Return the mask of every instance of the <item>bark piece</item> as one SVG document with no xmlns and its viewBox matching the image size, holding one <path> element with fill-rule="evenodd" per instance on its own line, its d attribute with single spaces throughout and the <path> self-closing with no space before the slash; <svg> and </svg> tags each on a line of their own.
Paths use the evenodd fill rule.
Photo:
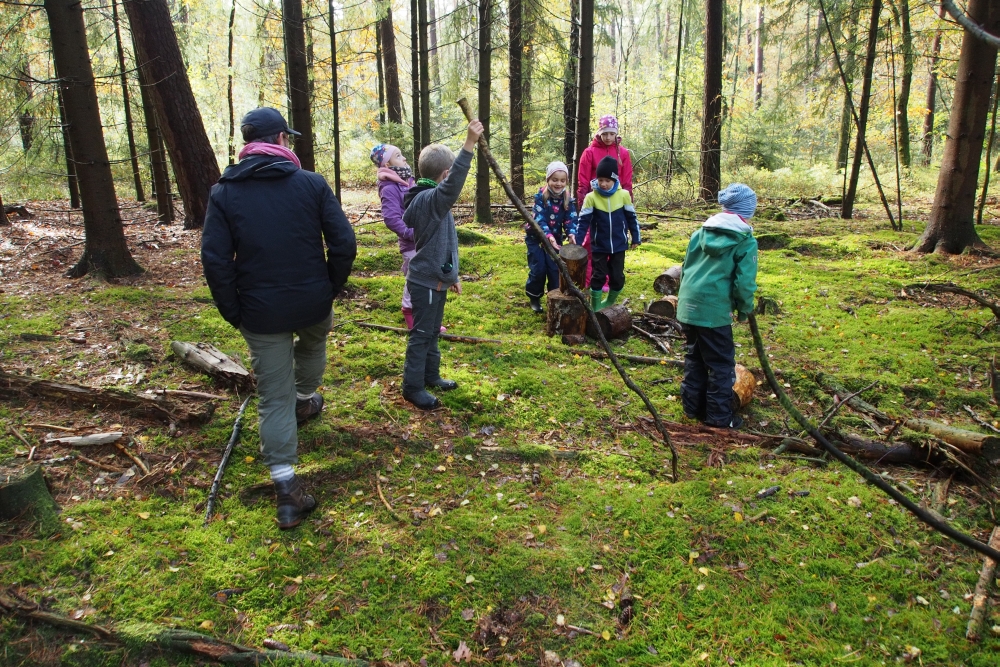
<svg viewBox="0 0 1000 667">
<path fill-rule="evenodd" d="M 81 447 L 98 446 L 115 443 L 123 437 L 124 432 L 110 432 L 108 433 L 93 434 L 84 436 L 74 436 L 50 438 L 45 439 L 45 443 L 49 445 L 58 445 L 68 447 Z"/>
<path fill-rule="evenodd" d="M 656 315 L 669 318 L 676 318 L 678 299 L 675 295 L 669 295 L 657 300 L 651 301 L 647 307 L 646 312 Z"/>
<path fill-rule="evenodd" d="M 574 283 L 578 289 L 584 290 L 586 279 L 586 271 L 588 260 L 588 255 L 586 249 L 579 245 L 569 244 L 561 247 L 559 251 L 560 256 L 566 264 L 568 268 Z M 560 284 L 559 288 L 563 293 L 570 294 L 569 286 L 565 284 L 565 277 L 560 274 Z"/>
<path fill-rule="evenodd" d="M 547 305 L 546 334 L 550 336 L 561 335 L 563 343 L 569 345 L 582 344 L 585 340 L 587 328 L 588 316 L 587 311 L 575 296 L 564 293 L 559 289 L 550 291 L 547 295 Z M 584 260 L 584 270 L 587 264 Z"/>
<path fill-rule="evenodd" d="M 751 402 L 756 386 L 756 378 L 747 368 L 740 364 L 736 364 L 735 369 L 736 378 L 733 389 L 740 401 L 740 408 L 744 408 Z"/>
<path fill-rule="evenodd" d="M 170 346 L 176 356 L 182 361 L 224 383 L 235 387 L 248 389 L 253 387 L 255 383 L 253 376 L 249 371 L 213 346 L 207 343 L 189 343 L 178 341 L 173 341 Z"/>
<path fill-rule="evenodd" d="M 907 419 L 904 424 L 907 428 L 916 431 L 930 434 L 952 445 L 966 453 L 991 459 L 1000 458 L 1000 436 L 980 433 L 959 428 L 924 419 Z"/>
<path fill-rule="evenodd" d="M 989 595 L 989 588 L 994 579 L 998 563 L 991 558 L 986 557 L 981 568 L 980 575 L 974 590 L 970 618 L 967 626 L 966 639 L 972 641 L 978 641 L 981 636 L 982 625 L 988 612 L 987 608 Z M 988 543 L 992 548 L 1000 550 L 1000 526 L 994 526 Z"/>
<path fill-rule="evenodd" d="M 4 474 L 0 470 L 0 518 L 7 520 L 22 517 L 37 521 L 43 534 L 50 534 L 58 528 L 58 507 L 49 492 L 40 466 L 32 465 L 22 470 Z"/>
<path fill-rule="evenodd" d="M 626 306 L 620 304 L 616 304 L 604 308 L 596 312 L 597 321 L 606 339 L 624 337 L 631 329 L 632 323 L 631 314 Z M 596 332 L 590 331 L 589 323 L 587 334 L 596 338 Z"/>
<path fill-rule="evenodd" d="M 680 285 L 682 265 L 674 265 L 667 269 L 654 280 L 653 287 L 657 293 L 665 295 L 676 295 Z"/>
</svg>

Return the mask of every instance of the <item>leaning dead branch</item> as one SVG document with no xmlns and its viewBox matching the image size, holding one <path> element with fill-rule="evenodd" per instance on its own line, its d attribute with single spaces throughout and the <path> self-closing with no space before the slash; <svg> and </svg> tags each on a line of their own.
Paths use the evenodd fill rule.
<svg viewBox="0 0 1000 667">
<path fill-rule="evenodd" d="M 233 429 L 211 487 L 206 504 L 206 513 L 203 525 L 207 525 L 210 521 L 214 511 L 217 497 L 222 478 L 232 452 L 240 436 L 242 425 L 243 416 L 252 396 L 248 396 L 243 402 L 238 411 L 234 424 Z"/>
<path fill-rule="evenodd" d="M 970 618 L 967 626 L 966 639 L 972 641 L 979 641 L 984 620 L 987 615 L 987 610 L 989 594 L 989 588 L 995 577 L 998 561 L 986 556 L 981 569 L 980 575 L 974 590 Z M 1000 552 L 1000 526 L 994 526 L 989 540 L 989 545 Z"/>
</svg>

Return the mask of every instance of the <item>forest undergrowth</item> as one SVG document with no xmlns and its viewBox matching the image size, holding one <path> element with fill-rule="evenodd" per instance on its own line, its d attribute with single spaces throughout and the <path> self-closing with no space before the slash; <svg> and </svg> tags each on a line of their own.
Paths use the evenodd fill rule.
<svg viewBox="0 0 1000 667">
<path fill-rule="evenodd" d="M 526 307 L 523 233 L 514 220 L 483 227 L 460 219 L 462 296 L 450 296 L 445 317 L 449 332 L 500 341 L 480 344 L 442 342 L 443 370 L 460 388 L 441 396 L 444 409 L 423 414 L 402 401 L 399 386 L 406 340 L 398 334 L 361 328 L 360 321 L 401 326 L 399 256 L 393 236 L 376 218 L 373 191 L 348 191 L 345 200 L 360 241 L 355 271 L 335 307 L 321 418 L 300 429 L 300 473 L 318 497 L 320 508 L 298 530 L 278 532 L 267 472 L 259 460 L 254 407 L 225 477 L 218 517 L 202 527 L 206 494 L 241 399 L 171 356 L 170 340 L 205 341 L 244 361 L 246 344 L 212 306 L 198 260 L 199 233 L 154 226 L 156 216 L 125 202 L 130 249 L 147 274 L 113 284 L 62 278 L 82 239 L 81 217 L 62 202 L 35 202 L 39 217 L 7 227 L 1 245 L 0 369 L 8 373 L 136 391 L 178 389 L 225 395 L 209 424 L 172 431 L 166 425 L 102 409 L 77 409 L 33 397 L 0 402 L 0 460 L 24 461 L 32 444 L 35 459 L 55 459 L 75 452 L 43 442 L 55 425 L 81 433 L 120 430 L 153 471 L 119 486 L 116 475 L 76 458 L 45 466 L 61 513 L 61 531 L 43 538 L 23 523 L 0 523 L 0 585 L 57 613 L 108 628 L 135 621 L 194 630 L 256 647 L 275 640 L 298 650 L 363 659 L 381 665 L 456 665 L 464 642 L 473 661 L 536 665 L 546 649 L 583 665 L 997 664 L 1000 609 L 992 607 L 981 644 L 966 642 L 965 627 L 982 558 L 926 529 L 899 507 L 839 465 L 773 452 L 782 435 L 798 434 L 765 384 L 758 387 L 743 434 L 705 429 L 682 417 L 676 366 L 625 364 L 669 424 L 680 454 L 680 480 L 670 480 L 669 452 L 656 435 L 642 404 L 610 367 L 544 335 L 544 322 Z M 906 252 L 921 230 L 928 211 L 912 211 L 901 232 L 891 232 L 876 209 L 851 222 L 775 202 L 764 202 L 754 228 L 761 241 L 759 295 L 776 300 L 782 312 L 759 316 L 772 364 L 799 409 L 818 420 L 834 403 L 815 376 L 827 372 L 893 417 L 924 416 L 978 431 L 969 411 L 996 425 L 1000 411 L 991 398 L 989 371 L 999 334 L 991 313 L 960 296 L 924 293 L 907 286 L 931 280 L 997 294 L 1000 265 L 991 255 L 917 255 Z M 0 665 L 196 665 L 177 654 L 144 652 L 8 616 L 0 617 Z M 669 219 L 642 215 L 644 244 L 628 256 L 625 292 L 634 313 L 655 297 L 653 278 L 682 259 L 688 238 L 709 209 L 668 210 Z M 985 541 L 991 528 L 990 491 L 968 474 L 955 474 L 945 512 L 951 523 Z M 875 465 L 919 500 L 953 469 Z M 87 449 L 86 458 L 121 472 L 132 464 L 111 445 Z M 735 326 L 738 360 L 762 379 L 747 328 Z M 875 439 L 863 417 L 844 408 L 830 423 Z M 615 347 L 644 357 L 663 354 L 638 336 Z M 978 232 L 993 248 L 1000 247 L 1000 226 L 982 225 Z M 914 442 L 926 437 L 903 430 L 896 437 Z"/>
</svg>

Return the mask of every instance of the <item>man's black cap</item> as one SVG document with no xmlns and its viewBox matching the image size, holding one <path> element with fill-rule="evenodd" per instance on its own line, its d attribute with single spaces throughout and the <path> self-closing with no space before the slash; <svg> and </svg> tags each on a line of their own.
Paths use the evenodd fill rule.
<svg viewBox="0 0 1000 667">
<path fill-rule="evenodd" d="M 273 108 L 263 107 L 248 112 L 241 121 L 241 129 L 245 141 L 250 141 L 264 137 L 272 136 L 282 132 L 295 136 L 301 136 L 301 133 L 291 129 L 280 112 Z M 248 133 L 244 128 L 249 125 L 254 129 Z"/>
</svg>

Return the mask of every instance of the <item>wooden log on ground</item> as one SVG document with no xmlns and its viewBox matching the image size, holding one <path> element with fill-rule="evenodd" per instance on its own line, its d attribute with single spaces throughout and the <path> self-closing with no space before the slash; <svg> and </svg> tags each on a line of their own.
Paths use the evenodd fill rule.
<svg viewBox="0 0 1000 667">
<path fill-rule="evenodd" d="M 585 290 L 587 261 L 588 257 L 586 249 L 579 245 L 569 244 L 561 247 L 559 253 L 560 256 L 566 264 L 577 288 Z M 565 282 L 565 277 L 560 273 L 559 288 L 563 293 L 568 294 L 571 292 Z"/>
<path fill-rule="evenodd" d="M 496 339 L 481 338 L 444 333 L 439 335 L 440 339 L 452 342 L 457 342 L 473 344 L 501 344 L 503 341 Z M 355 325 L 364 328 L 397 333 L 409 335 L 409 330 L 404 328 L 365 322 L 354 322 Z"/>
<path fill-rule="evenodd" d="M 193 406 L 160 398 L 146 397 L 116 389 L 99 389 L 71 383 L 56 382 L 30 376 L 11 375 L 0 371 L 0 395 L 13 396 L 25 394 L 51 399 L 68 401 L 89 408 L 97 405 L 102 407 L 120 410 L 136 415 L 155 419 L 168 423 L 206 423 L 214 413 L 215 405 L 210 403 Z"/>
<path fill-rule="evenodd" d="M 869 440 L 853 434 L 837 434 L 837 441 L 840 445 L 841 450 L 852 455 L 856 458 L 886 464 L 927 464 L 932 454 L 927 449 L 904 443 L 887 443 Z"/>
<path fill-rule="evenodd" d="M 972 641 L 980 640 L 983 623 L 988 613 L 988 608 L 989 589 L 996 575 L 997 563 L 992 558 L 986 557 L 981 568 L 980 575 L 974 590 L 970 618 L 967 626 L 966 639 Z M 993 526 L 988 545 L 995 549 L 1000 549 L 1000 526 Z"/>
<path fill-rule="evenodd" d="M 69 447 L 82 447 L 97 446 L 115 443 L 123 437 L 124 432 L 112 432 L 108 433 L 94 434 L 83 436 L 74 436 L 47 438 L 44 442 L 49 445 L 57 445 Z"/>
<path fill-rule="evenodd" d="M 676 318 L 678 299 L 676 295 L 669 295 L 659 299 L 651 301 L 647 307 L 646 312 L 658 316 L 670 318 Z"/>
<path fill-rule="evenodd" d="M 952 445 L 966 453 L 991 459 L 1000 458 L 1000 436 L 970 431 L 924 419 L 909 419 L 904 421 L 904 426 L 912 430 L 930 434 Z"/>
<path fill-rule="evenodd" d="M 173 341 L 170 346 L 174 353 L 180 360 L 197 369 L 202 371 L 225 384 L 243 389 L 252 389 L 255 384 L 255 380 L 249 371 L 213 346 L 204 342 L 192 343 Z"/>
<path fill-rule="evenodd" d="M 7 520 L 23 518 L 37 522 L 43 534 L 50 534 L 59 528 L 58 513 L 59 509 L 48 490 L 40 465 L 32 465 L 23 469 L 6 471 L 0 467 L 0 518 Z"/>
<path fill-rule="evenodd" d="M 849 390 L 840 383 L 838 379 L 829 374 L 820 372 L 816 376 L 816 380 L 819 385 L 828 391 L 836 394 L 843 399 L 847 398 L 848 405 L 854 409 L 860 412 L 868 415 L 885 425 L 893 423 L 893 419 L 877 408 L 860 398 L 860 396 L 847 397 L 854 393 Z"/>
<path fill-rule="evenodd" d="M 586 309 L 575 296 L 557 289 L 549 292 L 547 298 L 546 334 L 550 336 L 561 335 L 563 344 L 572 345 L 578 345 L 584 343 L 586 338 L 588 315 Z M 587 264 L 584 257 L 584 270 Z"/>
<path fill-rule="evenodd" d="M 631 314 L 627 307 L 621 304 L 617 304 L 606 307 L 595 313 L 597 320 L 606 339 L 618 338 L 623 337 L 631 330 L 632 322 Z M 587 335 L 597 339 L 597 333 L 591 330 L 592 325 L 588 323 Z"/>
<path fill-rule="evenodd" d="M 665 295 L 676 295 L 679 288 L 681 277 L 682 265 L 674 265 L 667 269 L 654 280 L 653 287 L 657 293 Z"/>
<path fill-rule="evenodd" d="M 735 369 L 735 373 L 736 377 L 733 388 L 740 402 L 740 408 L 745 408 L 751 402 L 757 383 L 755 376 L 745 367 L 740 364 L 736 364 Z"/>
</svg>

